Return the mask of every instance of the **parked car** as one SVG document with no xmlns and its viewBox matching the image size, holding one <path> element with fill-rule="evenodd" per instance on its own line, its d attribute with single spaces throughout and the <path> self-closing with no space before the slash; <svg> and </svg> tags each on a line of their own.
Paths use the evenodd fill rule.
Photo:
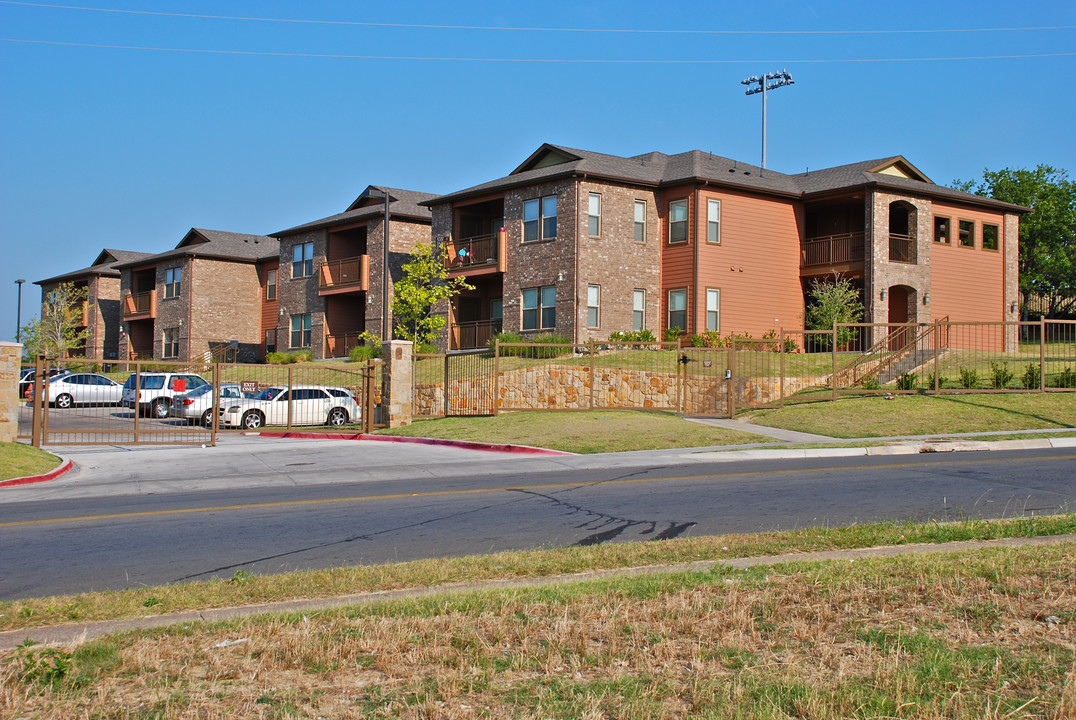
<svg viewBox="0 0 1076 720">
<path fill-rule="evenodd" d="M 193 373 L 145 372 L 137 375 L 133 373 L 123 385 L 122 405 L 127 408 L 136 409 L 142 415 L 152 415 L 159 419 L 168 418 L 175 396 L 209 384 L 203 377 Z M 135 378 L 138 377 L 139 388 L 135 388 Z"/>
<path fill-rule="evenodd" d="M 212 415 L 214 404 L 213 385 L 207 384 L 174 397 L 171 412 L 174 417 L 186 420 L 188 424 L 200 424 L 206 427 L 210 427 L 212 423 Z M 246 397 L 240 390 L 240 385 L 236 383 L 221 383 L 219 395 L 221 406 L 232 400 Z"/>
<path fill-rule="evenodd" d="M 29 398 L 30 390 L 34 384 L 36 372 L 36 368 L 29 368 L 22 371 L 19 382 L 19 388 L 18 392 L 20 397 Z M 67 368 L 50 367 L 46 374 L 46 378 L 50 378 L 69 373 Z"/>
<path fill-rule="evenodd" d="M 46 380 L 46 397 L 49 404 L 58 408 L 68 408 L 78 404 L 118 405 L 122 394 L 122 385 L 107 377 L 94 373 L 69 373 L 52 377 Z M 35 386 L 31 384 L 27 391 L 27 397 L 32 402 Z"/>
<path fill-rule="evenodd" d="M 341 387 L 310 385 L 295 385 L 290 390 L 285 386 L 275 386 L 264 389 L 253 398 L 236 400 L 221 406 L 220 426 L 254 429 L 267 425 L 288 425 L 290 404 L 292 425 L 344 425 L 361 416 L 360 406 L 349 390 Z"/>
</svg>

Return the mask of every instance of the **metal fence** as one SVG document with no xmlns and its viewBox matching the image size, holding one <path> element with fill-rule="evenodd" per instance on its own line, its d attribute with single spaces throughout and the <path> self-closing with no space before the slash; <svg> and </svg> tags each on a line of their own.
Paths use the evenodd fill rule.
<svg viewBox="0 0 1076 720">
<path fill-rule="evenodd" d="M 226 430 L 247 431 L 265 427 L 284 430 L 312 426 L 353 432 L 368 431 L 379 423 L 381 396 L 381 362 L 377 360 L 360 363 L 311 363 L 284 366 L 211 363 L 124 362 L 100 363 L 77 359 L 52 361 L 38 360 L 34 381 L 20 387 L 18 436 L 36 445 L 110 444 L 214 444 L 218 433 Z"/>
</svg>

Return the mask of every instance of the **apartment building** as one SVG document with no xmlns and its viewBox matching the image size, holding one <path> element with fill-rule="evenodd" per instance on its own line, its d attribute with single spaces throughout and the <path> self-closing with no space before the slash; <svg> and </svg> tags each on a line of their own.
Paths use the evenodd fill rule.
<svg viewBox="0 0 1076 720">
<path fill-rule="evenodd" d="M 410 252 L 417 243 L 430 243 L 430 210 L 418 203 L 436 198 L 433 194 L 369 185 L 344 212 L 271 234 L 279 241 L 280 261 L 277 295 L 279 305 L 277 331 L 277 350 L 310 349 L 315 358 L 346 357 L 366 330 L 379 337 L 383 336 L 383 326 L 391 328 L 391 299 L 386 317 L 383 299 L 386 295 L 391 298 L 393 283 L 399 279 Z M 388 229 L 388 273 L 384 272 L 386 253 L 386 220 Z"/>
<path fill-rule="evenodd" d="M 554 332 L 577 342 L 607 338 L 612 331 L 648 329 L 658 336 L 671 327 L 690 334 L 707 332 L 764 334 L 772 329 L 801 327 L 811 280 L 841 274 L 859 287 L 870 322 L 927 322 L 943 316 L 955 321 L 1015 320 L 1018 303 L 1017 269 L 1019 214 L 1029 209 L 937 185 L 900 155 L 794 175 L 780 173 L 699 151 L 671 155 L 655 152 L 624 158 L 545 143 L 507 176 L 422 202 L 431 209 L 433 238 L 444 245 L 451 274 L 466 276 L 475 289 L 456 298 L 446 311 L 450 320 L 444 344 L 450 350 L 480 347 L 501 328 L 527 333 Z"/>
<path fill-rule="evenodd" d="M 110 249 L 103 249 L 89 267 L 35 282 L 41 289 L 43 305 L 48 294 L 62 284 L 68 283 L 87 293 L 80 309 L 81 324 L 75 330 L 86 330 L 85 345 L 72 351 L 73 355 L 80 355 L 92 360 L 113 360 L 119 358 L 120 336 L 120 271 L 117 265 L 149 257 L 149 253 Z"/>
<path fill-rule="evenodd" d="M 119 358 L 130 360 L 163 360 L 194 361 L 212 359 L 252 362 L 263 359 L 269 343 L 274 339 L 277 322 L 275 291 L 277 267 L 279 263 L 279 243 L 272 237 L 192 228 L 173 250 L 124 262 L 118 264 L 120 293 Z"/>
</svg>

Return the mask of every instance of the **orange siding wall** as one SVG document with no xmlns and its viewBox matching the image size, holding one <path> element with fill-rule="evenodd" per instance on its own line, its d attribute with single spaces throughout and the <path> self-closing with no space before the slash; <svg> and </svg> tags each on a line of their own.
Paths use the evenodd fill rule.
<svg viewBox="0 0 1076 720">
<path fill-rule="evenodd" d="M 705 332 L 706 289 L 720 289 L 720 331 L 722 335 L 747 332 L 757 339 L 771 329 L 786 328 L 802 328 L 804 307 L 800 278 L 800 212 L 793 202 L 772 198 L 758 198 L 734 192 L 705 188 L 700 192 L 698 214 L 703 221 L 696 236 L 699 240 L 699 285 L 693 317 L 695 332 Z M 706 242 L 706 215 L 708 199 L 721 200 L 720 245 Z"/>
<path fill-rule="evenodd" d="M 1009 239 L 1005 235 L 1005 215 L 946 205 L 935 202 L 933 206 L 933 217 L 943 216 L 951 219 L 950 244 L 931 243 L 931 318 L 940 319 L 948 315 L 952 321 L 1002 321 L 1006 319 L 1004 289 L 1004 248 Z M 999 247 L 997 251 L 982 250 L 982 222 L 998 225 L 999 231 Z M 975 220 L 975 247 L 970 249 L 959 245 L 959 220 Z"/>
<path fill-rule="evenodd" d="M 261 322 L 261 340 L 264 344 L 266 330 L 276 329 L 278 325 L 279 299 L 266 300 L 266 296 L 268 272 L 279 268 L 279 260 L 271 260 L 259 264 L 261 308 L 260 312 Z M 280 280 L 278 271 L 278 285 L 277 290 L 279 298 L 279 286 Z"/>
<path fill-rule="evenodd" d="M 668 290 L 686 288 L 688 292 L 688 316 L 687 321 L 690 329 L 696 322 L 696 314 L 694 305 L 691 299 L 694 292 L 694 258 L 696 231 L 696 209 L 694 205 L 694 187 L 684 187 L 663 192 L 660 197 L 659 206 L 661 221 L 661 279 L 662 295 L 660 304 L 661 310 L 661 319 L 660 326 L 664 331 L 668 326 Z M 669 244 L 669 202 L 687 198 L 688 202 L 688 239 L 686 243 Z"/>
</svg>

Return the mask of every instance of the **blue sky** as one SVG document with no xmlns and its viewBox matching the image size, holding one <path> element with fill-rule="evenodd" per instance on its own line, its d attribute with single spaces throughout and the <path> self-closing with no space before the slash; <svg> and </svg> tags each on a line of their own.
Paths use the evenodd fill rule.
<svg viewBox="0 0 1076 720">
<path fill-rule="evenodd" d="M 6 257 L 0 277 L 0 339 L 14 339 L 17 278 L 24 278 L 23 323 L 35 312 L 40 290 L 30 282 L 87 266 L 103 247 L 160 252 L 174 247 L 190 227 L 265 234 L 342 211 L 368 183 L 445 193 L 505 175 L 544 141 L 619 155 L 699 149 L 753 163 L 760 162 L 761 96 L 745 97 L 742 78 L 787 68 L 796 84 L 769 94 L 768 166 L 787 173 L 901 153 L 939 184 L 979 176 L 984 168 L 1022 167 L 1045 163 L 1076 172 L 1076 91 L 1076 2 L 1052 2 L 766 2 L 515 2 L 195 0 L 59 0 L 52 3 L 0 1 L 0 225 Z"/>
</svg>

